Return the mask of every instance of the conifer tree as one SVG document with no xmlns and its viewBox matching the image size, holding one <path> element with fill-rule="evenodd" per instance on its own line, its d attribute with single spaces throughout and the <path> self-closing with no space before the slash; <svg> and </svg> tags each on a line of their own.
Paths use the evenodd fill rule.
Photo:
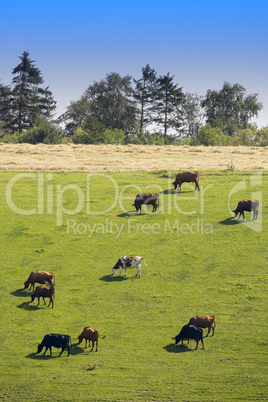
<svg viewBox="0 0 268 402">
<path fill-rule="evenodd" d="M 139 117 L 140 125 L 139 130 L 140 134 L 142 133 L 144 128 L 152 123 L 153 119 L 153 114 L 152 116 L 153 109 L 155 89 L 156 77 L 156 71 L 147 64 L 145 68 L 142 68 L 142 77 L 138 80 L 133 80 L 136 86 L 135 87 L 133 96 L 139 108 Z"/>
<path fill-rule="evenodd" d="M 33 64 L 36 62 L 29 58 L 29 53 L 25 51 L 20 57 L 21 63 L 13 69 L 12 73 L 14 76 L 11 87 L 11 101 L 10 105 L 11 117 L 7 124 L 8 127 L 14 130 L 18 130 L 20 132 L 36 124 L 45 117 L 45 118 L 49 118 L 56 106 L 56 104 L 48 87 L 44 89 L 40 86 L 43 82 L 41 71 Z"/>
</svg>

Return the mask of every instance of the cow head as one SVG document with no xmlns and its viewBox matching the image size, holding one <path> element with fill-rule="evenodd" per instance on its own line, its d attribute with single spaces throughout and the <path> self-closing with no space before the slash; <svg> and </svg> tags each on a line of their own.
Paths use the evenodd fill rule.
<svg viewBox="0 0 268 402">
<path fill-rule="evenodd" d="M 41 352 L 43 348 L 43 347 L 40 343 L 37 348 L 37 354 Z"/>
<path fill-rule="evenodd" d="M 116 272 L 122 265 L 121 261 L 120 260 L 118 261 L 117 262 L 112 269 L 112 274 L 113 276 Z"/>
<path fill-rule="evenodd" d="M 175 191 L 177 188 L 177 184 L 176 180 L 172 183 L 174 186 Z"/>
<path fill-rule="evenodd" d="M 112 268 L 112 275 L 114 275 L 119 267 L 116 265 Z"/>
<path fill-rule="evenodd" d="M 26 280 L 24 283 L 24 289 L 28 288 L 29 284 L 28 280 L 27 282 Z"/>
<path fill-rule="evenodd" d="M 181 339 L 180 335 L 176 335 L 175 340 L 175 344 L 178 344 L 179 343 Z"/>
<path fill-rule="evenodd" d="M 79 340 L 78 344 L 80 344 L 82 342 L 83 338 L 82 334 L 81 334 L 76 338 Z"/>
</svg>

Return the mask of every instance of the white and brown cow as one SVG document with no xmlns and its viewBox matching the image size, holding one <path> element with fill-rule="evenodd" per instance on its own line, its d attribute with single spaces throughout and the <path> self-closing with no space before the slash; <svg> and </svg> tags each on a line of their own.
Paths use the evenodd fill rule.
<svg viewBox="0 0 268 402">
<path fill-rule="evenodd" d="M 117 262 L 112 269 L 112 275 L 114 275 L 119 268 L 120 271 L 119 276 L 121 276 L 123 268 L 124 270 L 125 268 L 125 277 L 127 274 L 127 268 L 137 268 L 137 272 L 135 276 L 137 276 L 141 277 L 141 264 L 143 260 L 145 265 L 147 268 L 147 266 L 143 258 L 144 257 L 136 256 L 124 256 L 119 258 Z"/>
</svg>

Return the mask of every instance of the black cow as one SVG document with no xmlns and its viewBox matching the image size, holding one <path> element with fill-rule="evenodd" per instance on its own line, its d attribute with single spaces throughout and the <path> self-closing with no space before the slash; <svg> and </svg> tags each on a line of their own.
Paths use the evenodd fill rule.
<svg viewBox="0 0 268 402">
<path fill-rule="evenodd" d="M 62 349 L 58 357 L 60 357 L 64 350 L 65 349 L 69 350 L 68 351 L 68 357 L 70 353 L 71 338 L 69 335 L 53 334 L 49 334 L 45 335 L 41 343 L 41 344 L 38 345 L 37 354 L 41 352 L 44 347 L 46 348 L 44 354 L 46 353 L 49 348 L 50 350 L 50 356 L 52 356 L 52 349 L 51 351 L 52 346 L 58 348 L 62 348 Z"/>
<path fill-rule="evenodd" d="M 183 346 L 183 341 L 184 339 L 188 339 L 188 343 L 189 343 L 189 339 L 194 339 L 196 342 L 196 349 L 198 348 L 198 344 L 200 340 L 201 342 L 204 350 L 203 335 L 203 330 L 192 325 L 187 325 L 183 326 L 179 334 L 177 335 L 175 339 L 176 339 L 175 344 L 178 344 L 181 340 Z"/>
<path fill-rule="evenodd" d="M 243 218 L 245 220 L 244 211 L 248 211 L 249 212 L 253 211 L 253 216 L 252 220 L 253 220 L 257 219 L 258 215 L 259 205 L 259 201 L 257 200 L 241 200 L 243 201 L 239 201 L 239 202 L 236 209 L 232 211 L 236 214 L 235 215 L 236 218 L 239 213 L 239 218 L 240 218 L 242 214 Z"/>
<path fill-rule="evenodd" d="M 135 206 L 137 214 L 140 209 L 140 214 L 141 212 L 141 205 L 153 205 L 153 208 L 152 212 L 156 212 L 158 205 L 159 194 L 155 193 L 141 193 L 136 196 L 133 206 Z"/>
</svg>

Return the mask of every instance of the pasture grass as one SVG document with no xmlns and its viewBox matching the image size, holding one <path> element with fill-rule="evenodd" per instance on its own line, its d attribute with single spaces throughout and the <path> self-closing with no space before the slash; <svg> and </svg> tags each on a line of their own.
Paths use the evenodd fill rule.
<svg viewBox="0 0 268 402">
<path fill-rule="evenodd" d="M 184 184 L 179 195 L 171 189 L 170 173 L 165 171 L 123 173 L 89 176 L 85 173 L 37 173 L 21 176 L 14 172 L 0 173 L 1 228 L 1 266 L 0 299 L 1 303 L 0 352 L 0 398 L 12 400 L 157 400 L 191 401 L 212 400 L 259 400 L 268 398 L 267 372 L 268 354 L 267 273 L 267 220 L 268 172 L 256 177 L 252 172 L 236 172 L 232 174 L 227 171 L 200 171 L 201 192 L 193 193 L 194 184 Z M 205 350 L 194 350 L 195 342 L 175 346 L 174 338 L 191 317 L 197 314 L 214 314 L 216 318 L 215 337 L 204 338 Z M 30 301 L 30 291 L 23 291 L 23 284 L 31 270 L 48 270 L 56 273 L 54 309 Z M 51 357 L 36 354 L 37 346 L 45 334 L 53 332 L 71 335 L 73 346 L 69 358 L 66 351 L 57 359 L 60 350 L 53 348 Z M 128 270 L 127 277 L 110 276 L 112 267 L 121 255 L 142 255 L 148 267 L 142 266 L 142 278 L 135 278 L 135 270 Z M 261 199 L 260 213 L 257 221 L 250 221 L 252 214 L 246 212 L 245 222 L 233 219 L 228 206 L 234 210 L 239 200 L 253 197 Z M 136 215 L 133 206 L 135 195 L 140 191 L 160 192 L 160 207 L 156 214 L 151 214 L 152 206 L 142 207 L 142 215 Z M 99 329 L 101 338 L 98 353 L 78 344 L 77 337 L 86 325 Z"/>
</svg>

